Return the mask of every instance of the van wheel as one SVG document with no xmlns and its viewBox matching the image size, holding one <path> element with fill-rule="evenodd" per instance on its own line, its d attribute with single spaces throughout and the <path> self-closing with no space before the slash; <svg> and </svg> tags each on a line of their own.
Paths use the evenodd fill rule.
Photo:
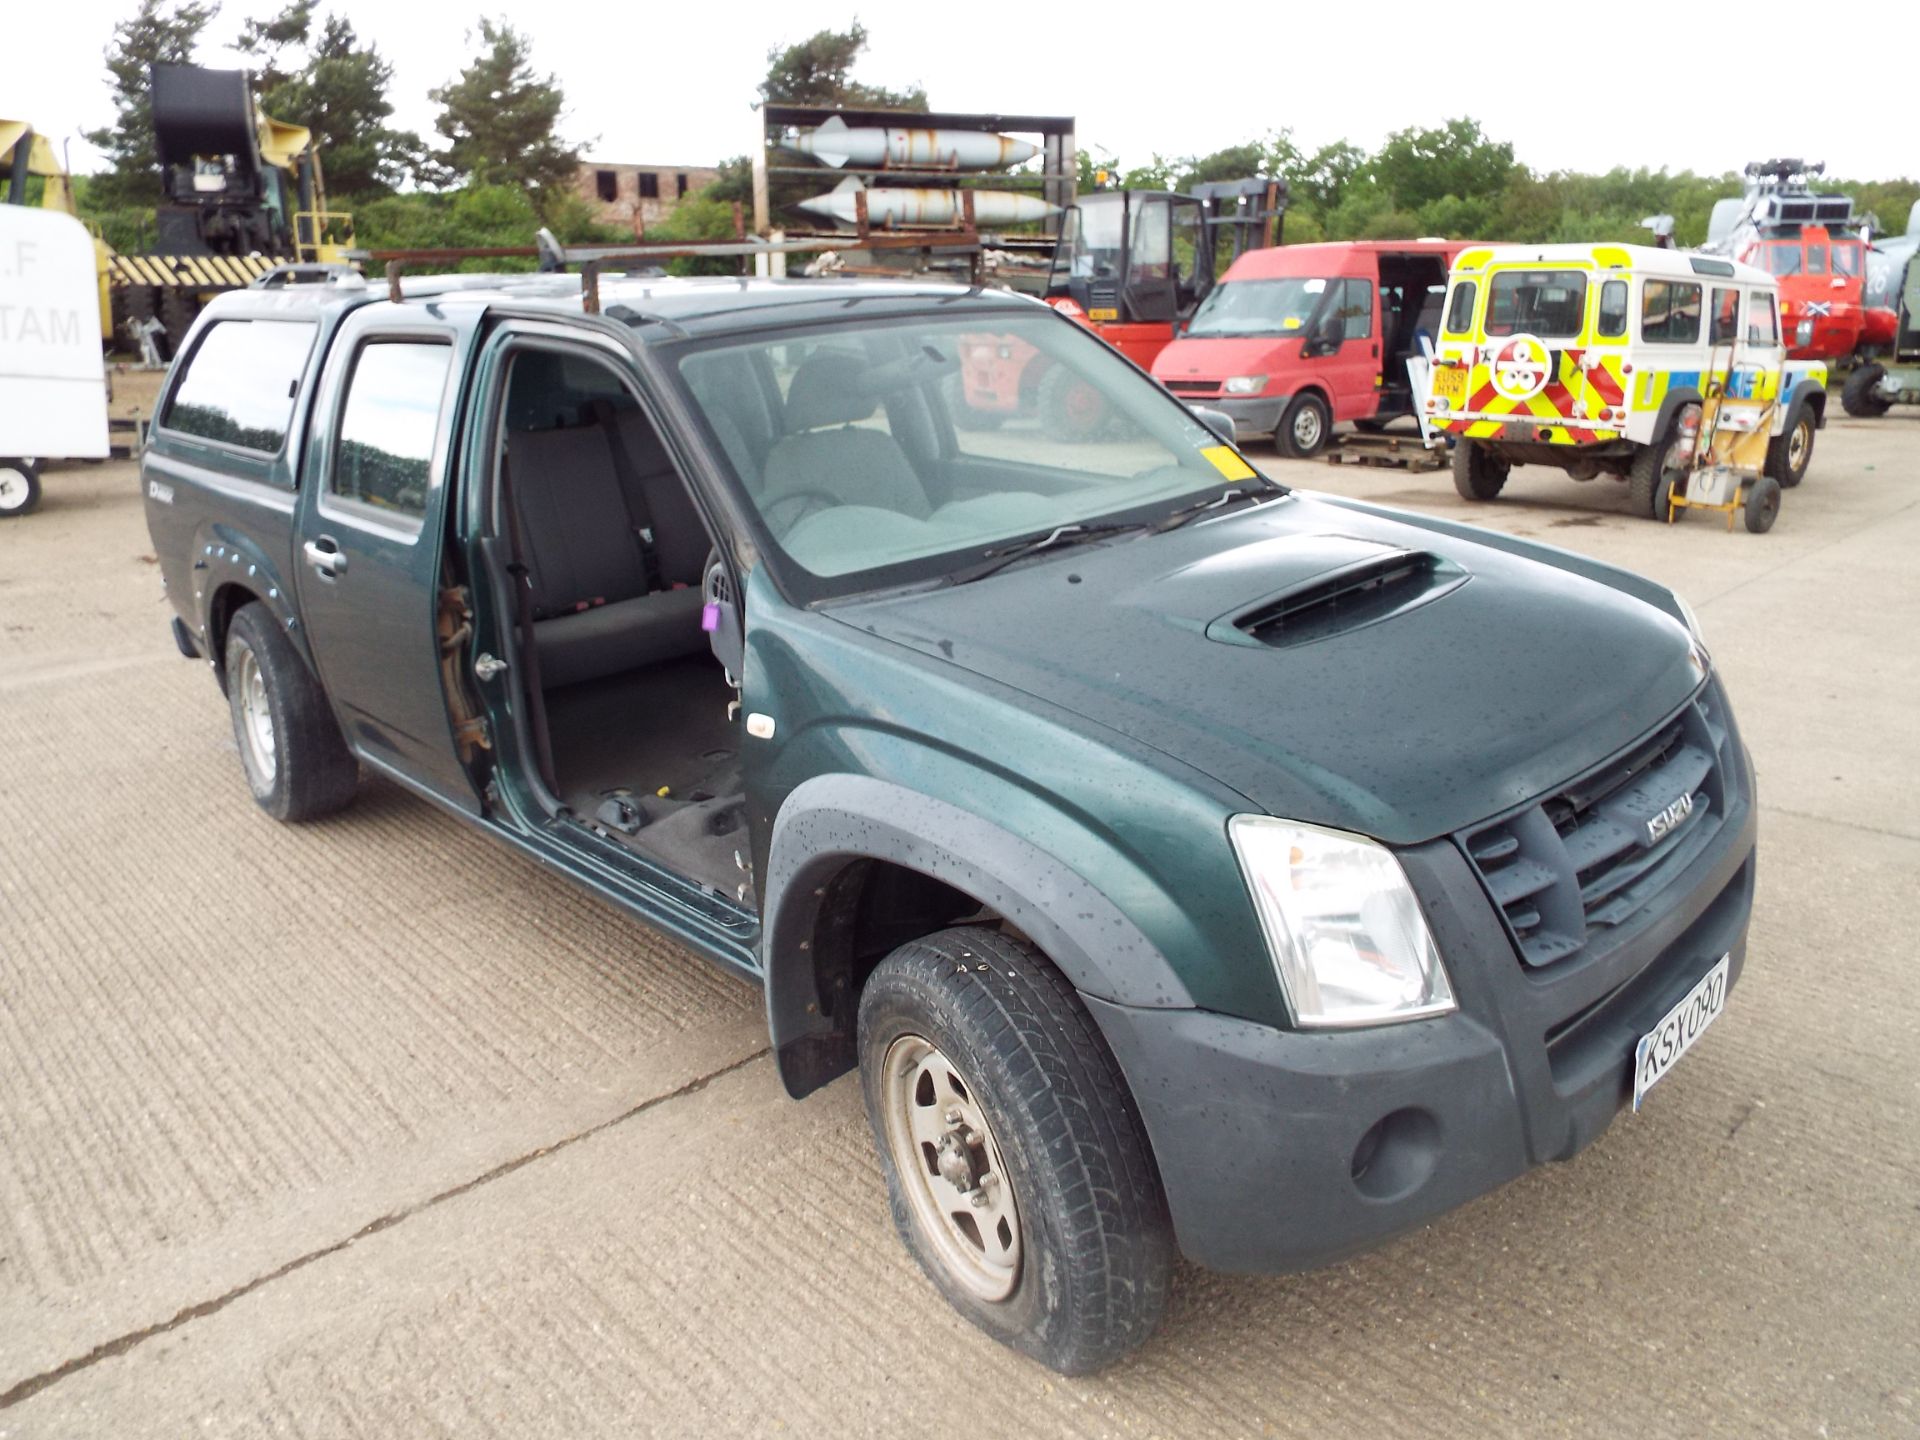
<svg viewBox="0 0 1920 1440">
<path fill-rule="evenodd" d="M 985 1332 L 1066 1375 L 1098 1371 L 1147 1340 L 1163 1314 L 1174 1250 L 1165 1201 L 1142 1123 L 1116 1062 L 1070 984 L 1033 948 L 993 930 L 961 926 L 906 943 L 877 966 L 860 995 L 858 1030 L 863 1089 L 898 1232 L 921 1267 L 954 1307 Z"/>
<path fill-rule="evenodd" d="M 1668 518 L 1664 503 L 1665 496 L 1671 492 L 1682 472 L 1679 467 L 1668 467 L 1667 460 L 1673 450 L 1676 438 L 1675 429 L 1671 428 L 1661 439 L 1637 449 L 1628 472 L 1630 509 L 1635 514 L 1663 521 Z"/>
<path fill-rule="evenodd" d="M 42 497 L 39 462 L 35 460 L 6 458 L 0 460 L 0 520 L 18 518 L 26 515 L 37 509 Z"/>
<path fill-rule="evenodd" d="M 1873 393 L 1886 372 L 1884 366 L 1877 364 L 1866 364 L 1855 369 L 1843 387 L 1841 399 L 1843 408 L 1848 415 L 1860 418 L 1873 418 L 1885 415 L 1893 403 Z"/>
<path fill-rule="evenodd" d="M 1782 487 L 1793 488 L 1800 484 L 1809 466 L 1817 432 L 1817 418 L 1810 407 L 1802 403 L 1794 406 L 1782 434 L 1769 442 L 1766 470 Z"/>
<path fill-rule="evenodd" d="M 1452 473 L 1457 492 L 1466 500 L 1487 501 L 1497 498 L 1509 477 L 1511 466 L 1472 441 L 1463 438 L 1455 444 L 1452 457 Z"/>
<path fill-rule="evenodd" d="M 1751 533 L 1765 533 L 1772 528 L 1780 508 L 1782 492 L 1778 482 L 1772 475 L 1762 475 L 1752 483 L 1745 501 L 1744 512 L 1745 528 Z"/>
<path fill-rule="evenodd" d="M 1276 445 L 1288 458 L 1305 459 L 1318 454 L 1325 446 L 1331 433 L 1332 422 L 1328 404 L 1311 392 L 1295 396 L 1284 412 L 1276 432 Z"/>
<path fill-rule="evenodd" d="M 343 808 L 355 795 L 358 765 L 341 736 L 323 691 L 265 606 L 255 601 L 240 608 L 229 626 L 225 654 L 226 683 L 235 734 L 248 782 L 257 803 L 277 820 L 295 822 L 318 818 Z"/>
</svg>

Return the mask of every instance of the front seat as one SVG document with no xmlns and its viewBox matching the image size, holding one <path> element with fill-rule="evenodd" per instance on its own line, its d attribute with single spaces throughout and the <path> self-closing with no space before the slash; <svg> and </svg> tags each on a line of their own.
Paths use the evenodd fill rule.
<svg viewBox="0 0 1920 1440">
<path fill-rule="evenodd" d="M 766 462 L 760 506 L 772 527 L 782 532 L 831 498 L 841 504 L 869 506 L 923 519 L 935 508 L 904 450 L 886 431 L 857 425 L 874 414 L 880 403 L 880 391 L 868 382 L 869 362 L 845 351 L 824 351 L 807 358 L 793 376 L 786 399 L 787 435 L 775 445 Z"/>
</svg>

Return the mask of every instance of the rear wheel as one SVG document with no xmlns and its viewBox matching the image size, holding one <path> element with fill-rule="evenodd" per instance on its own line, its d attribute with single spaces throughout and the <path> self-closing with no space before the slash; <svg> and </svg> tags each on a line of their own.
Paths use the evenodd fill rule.
<svg viewBox="0 0 1920 1440">
<path fill-rule="evenodd" d="M 1058 365 L 1050 367 L 1040 382 L 1037 395 L 1042 428 L 1051 439 L 1070 442 L 1081 442 L 1097 438 L 1109 423 L 1109 407 L 1104 396 L 1069 367 Z"/>
<path fill-rule="evenodd" d="M 341 809 L 353 798 L 359 770 L 339 731 L 323 691 L 266 607 L 254 601 L 238 609 L 229 627 L 225 653 L 226 682 L 235 735 L 250 788 L 258 804 L 278 820 L 293 822 L 314 819 Z"/>
<path fill-rule="evenodd" d="M 1628 472 L 1630 507 L 1633 513 L 1663 521 L 1669 518 L 1665 500 L 1684 474 L 1684 467 L 1668 464 L 1677 443 L 1678 425 L 1677 420 L 1660 439 L 1639 449 L 1635 455 Z"/>
<path fill-rule="evenodd" d="M 1285 456 L 1298 459 L 1311 458 L 1324 448 L 1331 433 L 1332 424 L 1330 411 L 1325 401 L 1309 392 L 1295 396 L 1284 412 L 1276 432 L 1276 445 Z"/>
<path fill-rule="evenodd" d="M 1782 487 L 1793 488 L 1800 484 L 1809 466 L 1817 432 L 1817 417 L 1810 407 L 1802 403 L 1792 408 L 1783 433 L 1769 442 L 1766 470 Z"/>
<path fill-rule="evenodd" d="M 1751 533 L 1764 533 L 1772 528 L 1781 504 L 1782 492 L 1778 482 L 1772 475 L 1762 475 L 1752 482 L 1747 495 L 1744 508 L 1745 528 Z"/>
<path fill-rule="evenodd" d="M 1457 491 L 1465 500 L 1483 501 L 1496 499 L 1510 475 L 1510 465 L 1472 441 L 1462 437 L 1455 445 L 1452 458 L 1452 472 Z"/>
<path fill-rule="evenodd" d="M 17 518 L 27 515 L 37 508 L 42 496 L 39 461 L 7 458 L 0 460 L 0 520 Z"/>
<path fill-rule="evenodd" d="M 1148 1338 L 1163 1312 L 1174 1250 L 1163 1195 L 1139 1114 L 1105 1042 L 1069 983 L 1035 950 L 994 930 L 962 926 L 907 943 L 882 961 L 861 992 L 858 1026 L 863 1089 L 898 1231 L 920 1265 L 956 1309 L 990 1335 L 1064 1373 L 1082 1375 L 1111 1363 Z"/>
<path fill-rule="evenodd" d="M 1861 418 L 1874 418 L 1886 414 L 1892 403 L 1873 392 L 1886 374 L 1885 367 L 1878 364 L 1866 364 L 1855 369 L 1848 379 L 1842 391 L 1842 406 L 1848 415 Z"/>
</svg>

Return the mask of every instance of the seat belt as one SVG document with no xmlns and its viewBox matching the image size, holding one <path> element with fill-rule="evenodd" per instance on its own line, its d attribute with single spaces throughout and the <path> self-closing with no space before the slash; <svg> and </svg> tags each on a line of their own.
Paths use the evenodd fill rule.
<svg viewBox="0 0 1920 1440">
<path fill-rule="evenodd" d="M 511 562 L 507 570 L 514 586 L 516 614 L 522 653 L 522 670 L 528 707 L 529 725 L 543 782 L 549 791 L 557 794 L 551 742 L 540 677 L 532 592 L 532 574 L 525 560 L 519 509 L 511 488 L 508 463 L 504 452 L 501 457 L 499 495 L 506 518 Z"/>
<path fill-rule="evenodd" d="M 591 407 L 608 443 L 623 503 L 628 513 L 630 525 L 639 543 L 648 594 L 667 588 L 661 573 L 650 512 L 642 486 L 619 434 L 614 407 L 603 397 L 595 397 Z"/>
</svg>

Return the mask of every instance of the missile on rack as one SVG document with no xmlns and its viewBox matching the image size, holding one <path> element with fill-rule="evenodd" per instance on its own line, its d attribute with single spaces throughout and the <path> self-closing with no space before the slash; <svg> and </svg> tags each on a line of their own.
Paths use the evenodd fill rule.
<svg viewBox="0 0 1920 1440">
<path fill-rule="evenodd" d="M 902 225 L 955 226 L 965 219 L 961 191 L 954 189 L 880 187 L 866 190 L 868 223 L 873 226 Z M 1008 191 L 972 190 L 975 225 L 980 226 L 1012 225 L 1044 220 L 1060 208 L 1029 195 Z M 856 177 L 849 177 L 831 192 L 797 202 L 799 209 L 849 225 L 857 224 L 856 195 L 865 188 Z"/>
<path fill-rule="evenodd" d="M 1040 153 L 1034 144 L 995 133 L 950 129 L 875 127 L 849 127 L 838 114 L 820 126 L 801 131 L 787 146 L 836 168 L 851 164 L 864 167 L 993 169 L 1016 165 Z"/>
</svg>

